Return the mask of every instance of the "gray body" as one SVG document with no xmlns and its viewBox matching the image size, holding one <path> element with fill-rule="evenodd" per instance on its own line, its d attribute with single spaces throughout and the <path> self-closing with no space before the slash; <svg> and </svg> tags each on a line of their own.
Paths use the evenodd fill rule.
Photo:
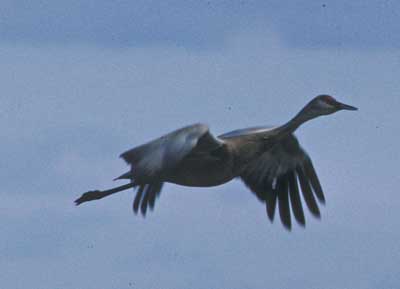
<svg viewBox="0 0 400 289">
<path fill-rule="evenodd" d="M 99 199 L 130 187 L 138 187 L 133 206 L 135 213 L 140 209 L 144 216 L 148 208 L 153 209 L 155 201 L 161 192 L 163 183 L 168 182 L 191 187 L 210 187 L 220 185 L 240 177 L 247 186 L 266 206 L 267 214 L 270 220 L 274 219 L 276 203 L 278 204 L 281 221 L 287 229 L 291 228 L 291 211 L 299 224 L 304 225 L 305 221 L 300 194 L 310 211 L 314 216 L 319 217 L 320 213 L 315 197 L 321 202 L 325 201 L 324 195 L 310 158 L 300 146 L 293 132 L 304 122 L 321 115 L 327 115 L 342 109 L 355 110 L 355 108 L 338 102 L 328 95 L 322 95 L 315 98 L 309 103 L 292 119 L 286 124 L 276 127 L 256 127 L 233 131 L 216 137 L 211 134 L 207 124 L 195 124 L 179 129 L 154 140 L 125 152 L 120 156 L 131 166 L 131 170 L 116 179 L 129 179 L 131 183 L 106 191 L 91 191 L 84 194 L 74 202 L 78 205 L 87 201 Z"/>
<path fill-rule="evenodd" d="M 213 140 L 210 134 L 202 137 L 205 139 L 212 139 L 211 144 L 206 144 L 202 138 L 199 139 L 199 145 L 200 149 L 196 149 L 182 159 L 180 165 L 175 168 L 166 176 L 165 181 L 185 186 L 202 187 L 218 186 L 230 181 L 236 177 L 238 177 L 245 166 L 246 162 L 243 158 L 246 155 L 247 161 L 255 159 L 263 153 L 262 146 L 262 142 L 257 141 L 256 134 L 244 137 L 244 135 L 227 133 L 227 134 L 219 136 Z M 198 124 L 185 128 L 188 130 L 195 130 L 200 126 L 206 127 L 204 124 Z M 243 151 L 253 152 L 253 157 L 248 153 L 244 154 Z M 251 128 L 246 130 L 249 134 L 252 130 Z M 247 140 L 250 136 L 254 141 Z"/>
</svg>

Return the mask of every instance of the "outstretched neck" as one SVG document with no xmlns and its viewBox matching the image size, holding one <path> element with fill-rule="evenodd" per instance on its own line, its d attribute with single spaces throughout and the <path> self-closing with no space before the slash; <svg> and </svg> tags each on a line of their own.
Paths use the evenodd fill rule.
<svg viewBox="0 0 400 289">
<path fill-rule="evenodd" d="M 285 136 L 292 133 L 300 126 L 307 121 L 317 117 L 317 115 L 310 113 L 310 111 L 308 107 L 308 105 L 306 105 L 303 109 L 290 120 L 286 123 L 280 127 L 276 128 L 276 134 L 278 137 L 281 136 Z"/>
</svg>

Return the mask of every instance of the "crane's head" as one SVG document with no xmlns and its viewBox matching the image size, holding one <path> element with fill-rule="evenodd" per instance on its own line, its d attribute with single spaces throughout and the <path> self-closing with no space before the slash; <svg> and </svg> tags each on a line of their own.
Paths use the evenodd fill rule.
<svg viewBox="0 0 400 289">
<path fill-rule="evenodd" d="M 294 118 L 290 120 L 288 124 L 284 125 L 285 128 L 290 127 L 289 132 L 294 130 L 303 123 L 307 121 L 323 115 L 328 115 L 336 112 L 342 110 L 353 110 L 351 111 L 359 110 L 355 107 L 339 102 L 329 95 L 318 95 L 307 104 Z"/>
<path fill-rule="evenodd" d="M 337 101 L 336 99 L 329 95 L 320 95 L 311 100 L 310 102 L 306 107 L 309 114 L 314 116 L 325 115 L 331 114 L 341 110 L 357 110 L 357 108 Z"/>
</svg>

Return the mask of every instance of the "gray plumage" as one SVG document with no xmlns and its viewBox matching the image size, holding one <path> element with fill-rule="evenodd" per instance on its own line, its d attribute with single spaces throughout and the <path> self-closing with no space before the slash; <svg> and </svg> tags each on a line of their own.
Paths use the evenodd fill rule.
<svg viewBox="0 0 400 289">
<path fill-rule="evenodd" d="M 318 116 L 330 114 L 340 110 L 356 110 L 356 108 L 336 101 L 333 97 L 326 95 L 319 95 L 311 101 L 292 119 L 286 124 L 276 127 L 257 127 L 237 130 L 214 137 L 206 124 L 196 124 L 184 127 L 147 143 L 134 148 L 123 153 L 121 157 L 130 165 L 131 169 L 116 179 L 128 179 L 131 183 L 105 191 L 88 191 L 75 201 L 76 205 L 89 201 L 102 198 L 131 187 L 138 188 L 133 204 L 133 209 L 136 214 L 140 210 L 145 216 L 148 208 L 153 209 L 157 198 L 160 194 L 164 181 L 186 186 L 201 187 L 209 187 L 223 184 L 235 178 L 240 178 L 261 202 L 265 203 L 268 218 L 273 221 L 277 205 L 281 222 L 289 231 L 292 225 L 291 212 L 298 223 L 304 227 L 305 219 L 300 193 L 312 215 L 319 218 L 320 214 L 317 202 L 324 203 L 325 199 L 323 191 L 311 160 L 307 153 L 303 150 L 293 132 L 303 123 Z"/>
</svg>

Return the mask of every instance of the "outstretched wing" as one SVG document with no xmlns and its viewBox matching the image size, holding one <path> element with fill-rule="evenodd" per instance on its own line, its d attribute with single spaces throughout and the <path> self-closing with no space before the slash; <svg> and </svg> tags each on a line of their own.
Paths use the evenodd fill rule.
<svg viewBox="0 0 400 289">
<path fill-rule="evenodd" d="M 216 138 L 210 133 L 207 125 L 201 124 L 195 124 L 177 130 L 163 136 L 152 141 L 124 152 L 121 156 L 131 167 L 130 171 L 116 179 L 131 179 L 133 183 L 139 187 L 133 205 L 135 214 L 140 208 L 143 215 L 145 215 L 148 205 L 152 210 L 156 198 L 161 192 L 163 181 L 163 176 L 168 175 L 168 173 L 179 165 L 180 161 L 191 153 L 196 152 L 211 151 L 219 148 L 224 143 Z"/>
<path fill-rule="evenodd" d="M 269 150 L 265 152 L 256 160 L 250 163 L 243 172 L 240 177 L 249 188 L 261 201 L 266 203 L 267 214 L 270 220 L 273 221 L 275 213 L 276 204 L 278 203 L 280 218 L 283 224 L 287 229 L 291 230 L 291 218 L 290 207 L 295 218 L 299 224 L 305 226 L 305 220 L 300 191 L 308 208 L 313 215 L 319 219 L 320 213 L 315 197 L 322 203 L 325 203 L 325 198 L 318 178 L 310 158 L 304 150 L 300 146 L 296 137 L 292 134 L 282 140 Z"/>
</svg>

